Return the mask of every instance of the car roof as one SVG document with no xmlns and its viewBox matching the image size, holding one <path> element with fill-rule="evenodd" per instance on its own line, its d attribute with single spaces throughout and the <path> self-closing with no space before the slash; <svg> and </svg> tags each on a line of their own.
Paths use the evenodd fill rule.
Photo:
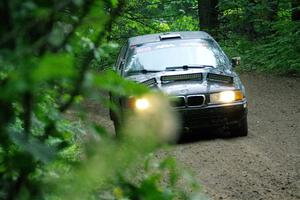
<svg viewBox="0 0 300 200">
<path fill-rule="evenodd" d="M 148 43 L 163 41 L 167 40 L 186 39 L 212 39 L 212 38 L 208 33 L 201 31 L 184 31 L 180 32 L 169 32 L 163 33 L 151 34 L 133 37 L 129 38 L 128 43 L 129 41 L 129 46 L 138 45 Z"/>
</svg>

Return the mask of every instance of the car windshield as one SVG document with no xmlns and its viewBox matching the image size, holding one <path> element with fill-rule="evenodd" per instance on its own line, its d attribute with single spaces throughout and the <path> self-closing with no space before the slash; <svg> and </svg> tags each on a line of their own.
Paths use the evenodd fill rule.
<svg viewBox="0 0 300 200">
<path fill-rule="evenodd" d="M 194 68 L 197 67 L 214 67 L 223 66 L 228 64 L 228 59 L 226 56 L 216 43 L 212 40 L 202 40 L 198 39 L 196 40 L 192 40 L 168 41 L 157 43 L 150 43 L 139 46 L 131 46 L 127 58 L 125 68 L 125 74 L 127 75 L 139 73 L 163 71 L 165 70 L 172 69 L 180 68 L 180 66 L 188 68 L 190 66 Z"/>
</svg>

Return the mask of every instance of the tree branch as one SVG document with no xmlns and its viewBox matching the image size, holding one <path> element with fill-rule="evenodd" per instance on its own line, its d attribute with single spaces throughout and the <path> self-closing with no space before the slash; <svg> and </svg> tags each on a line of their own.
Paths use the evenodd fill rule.
<svg viewBox="0 0 300 200">
<path fill-rule="evenodd" d="M 87 15 L 90 11 L 92 7 L 93 3 L 94 5 L 95 0 L 88 0 L 85 4 L 83 8 L 83 12 L 82 13 L 79 17 L 78 21 L 77 21 L 73 24 L 73 28 L 72 29 L 64 38 L 61 44 L 57 47 L 53 47 L 51 51 L 56 52 L 58 51 L 66 45 L 68 41 L 74 33 L 75 30 L 81 25 L 83 20 Z"/>
<path fill-rule="evenodd" d="M 25 27 L 20 26 L 18 29 L 14 29 L 10 32 L 6 34 L 5 35 L 4 37 L 0 38 L 0 47 L 9 41 L 13 40 L 17 38 L 19 34 L 25 32 L 26 34 L 30 30 L 41 25 L 42 24 L 49 23 L 49 21 L 55 13 L 59 12 L 67 6 L 74 2 L 71 0 L 64 0 L 66 1 L 62 1 L 54 7 L 54 9 L 49 13 L 47 17 L 48 21 L 46 21 L 46 22 L 40 19 L 36 20 L 31 23 L 26 24 Z M 47 31 L 49 31 L 48 29 Z"/>
<path fill-rule="evenodd" d="M 93 49 L 88 52 L 87 52 L 82 61 L 80 67 L 79 76 L 77 80 L 75 81 L 74 85 L 76 86 L 72 92 L 71 91 L 71 96 L 69 100 L 59 107 L 60 112 L 65 112 L 72 104 L 73 103 L 76 96 L 79 95 L 84 79 L 84 77 L 94 56 L 94 49 Z M 108 32 L 112 29 L 112 25 L 114 21 L 121 12 L 124 4 L 124 0 L 120 1 L 117 7 L 113 9 L 112 8 L 111 14 L 108 20 L 105 25 L 105 29 L 99 32 L 97 37 L 94 43 L 96 47 L 97 46 L 105 39 L 107 39 L 107 32 Z"/>
<path fill-rule="evenodd" d="M 71 96 L 69 100 L 60 106 L 58 110 L 61 112 L 65 112 L 72 104 L 73 103 L 76 96 L 79 95 L 81 90 L 82 84 L 84 80 L 85 75 L 93 58 L 93 49 L 88 52 L 85 55 L 83 60 L 80 65 L 79 75 L 77 79 L 74 83 L 75 87 L 73 91 L 71 92 Z M 112 27 L 112 25 L 114 21 L 120 14 L 125 3 L 125 0 L 120 0 L 118 6 L 115 8 L 111 10 L 111 14 L 108 20 L 105 24 L 105 28 L 99 33 L 95 41 L 95 46 L 98 46 L 103 40 L 107 38 L 107 34 L 106 33 L 110 31 Z M 45 134 L 39 139 L 46 139 L 48 136 L 52 134 L 55 129 L 55 123 L 54 121 L 50 121 L 46 127 L 45 130 Z"/>
<path fill-rule="evenodd" d="M 23 115 L 24 131 L 27 137 L 30 133 L 31 126 L 32 108 L 32 104 L 33 96 L 31 92 L 30 91 L 26 91 L 24 94 L 23 99 Z"/>
</svg>

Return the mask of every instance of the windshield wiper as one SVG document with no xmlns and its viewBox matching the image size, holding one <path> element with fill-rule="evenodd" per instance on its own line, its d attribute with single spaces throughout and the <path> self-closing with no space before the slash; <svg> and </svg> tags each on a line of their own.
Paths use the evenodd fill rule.
<svg viewBox="0 0 300 200">
<path fill-rule="evenodd" d="M 188 70 L 189 69 L 209 68 L 214 68 L 213 66 L 209 65 L 184 65 L 182 66 L 166 67 L 165 70 L 170 71 L 178 69 Z"/>
<path fill-rule="evenodd" d="M 131 74 L 143 74 L 152 73 L 161 72 L 161 70 L 149 70 L 143 69 L 141 70 L 129 71 L 126 73 Z"/>
</svg>

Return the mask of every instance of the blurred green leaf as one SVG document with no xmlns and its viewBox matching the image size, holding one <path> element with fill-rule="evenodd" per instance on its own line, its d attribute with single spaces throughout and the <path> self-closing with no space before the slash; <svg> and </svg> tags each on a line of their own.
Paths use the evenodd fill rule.
<svg viewBox="0 0 300 200">
<path fill-rule="evenodd" d="M 140 84 L 137 84 L 131 81 L 129 81 L 123 78 L 113 71 L 109 70 L 100 74 L 93 73 L 95 74 L 89 74 L 88 79 L 89 82 L 94 86 L 105 91 L 109 91 L 118 95 L 123 96 L 137 95 L 141 95 L 149 91 L 149 89 L 144 86 Z"/>
<path fill-rule="evenodd" d="M 32 75 L 32 79 L 37 82 L 46 81 L 57 79 L 72 77 L 76 74 L 76 71 L 74 67 L 74 58 L 71 56 L 67 54 L 46 54 L 40 61 L 37 68 L 33 70 Z"/>
<path fill-rule="evenodd" d="M 12 132 L 10 135 L 11 139 L 20 147 L 25 151 L 29 153 L 34 156 L 34 158 L 45 163 L 48 163 L 54 160 L 56 151 L 53 147 L 47 146 L 43 143 L 37 139 L 34 138 L 30 136 L 26 136 L 24 133 L 20 133 Z"/>
</svg>

